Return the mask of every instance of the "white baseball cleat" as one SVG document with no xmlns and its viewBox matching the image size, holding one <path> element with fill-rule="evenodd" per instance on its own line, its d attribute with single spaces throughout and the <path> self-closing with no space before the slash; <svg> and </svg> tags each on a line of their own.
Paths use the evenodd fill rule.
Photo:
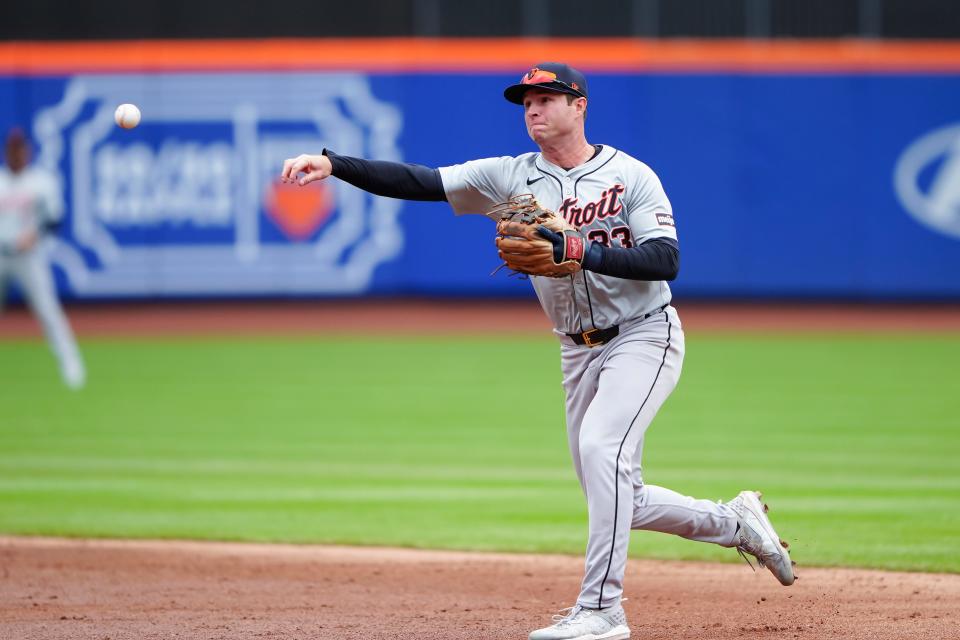
<svg viewBox="0 0 960 640">
<path fill-rule="evenodd" d="M 553 615 L 554 625 L 531 632 L 528 640 L 629 640 L 630 632 L 622 606 L 618 604 L 604 609 L 586 609 L 579 605 L 566 609 L 559 615 Z"/>
<path fill-rule="evenodd" d="M 67 387 L 72 390 L 79 390 L 84 387 L 86 380 L 86 372 L 84 367 L 80 362 L 72 361 L 63 366 L 61 372 L 63 380 Z"/>
<path fill-rule="evenodd" d="M 792 585 L 795 580 L 793 565 L 787 550 L 787 543 L 781 540 L 773 527 L 766 513 L 769 508 L 761 502 L 762 494 L 754 491 L 743 491 L 727 504 L 737 512 L 739 526 L 734 541 L 734 545 L 742 557 L 746 553 L 755 557 L 761 567 L 767 568 L 778 580 L 784 586 Z"/>
</svg>

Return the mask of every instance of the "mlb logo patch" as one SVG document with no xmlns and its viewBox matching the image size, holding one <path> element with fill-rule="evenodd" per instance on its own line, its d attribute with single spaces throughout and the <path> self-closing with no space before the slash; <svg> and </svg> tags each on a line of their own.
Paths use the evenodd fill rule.
<svg viewBox="0 0 960 640">
<path fill-rule="evenodd" d="M 659 225 L 664 226 L 675 227 L 674 219 L 672 215 L 667 213 L 657 213 L 656 215 L 657 221 Z"/>
</svg>

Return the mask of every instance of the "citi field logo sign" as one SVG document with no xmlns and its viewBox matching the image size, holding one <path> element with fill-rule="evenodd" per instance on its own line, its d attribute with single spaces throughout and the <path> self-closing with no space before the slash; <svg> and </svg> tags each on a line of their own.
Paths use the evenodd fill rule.
<svg viewBox="0 0 960 640">
<path fill-rule="evenodd" d="M 901 203 L 908 212 L 921 223 L 939 232 L 960 238 L 960 125 L 954 125 L 936 130 L 918 139 L 905 150 L 897 161 L 894 173 L 894 188 Z"/>
<path fill-rule="evenodd" d="M 62 176 L 70 214 L 68 230 L 72 242 L 58 241 L 50 258 L 64 269 L 75 292 L 92 296 L 275 293 L 354 293 L 368 288 L 376 266 L 397 256 L 404 242 L 398 220 L 400 201 L 373 197 L 336 179 L 301 187 L 278 182 L 283 159 L 329 147 L 343 154 L 401 161 L 397 140 L 403 122 L 398 107 L 374 97 L 367 77 L 356 74 L 276 74 L 202 74 L 92 75 L 71 77 L 59 103 L 37 114 L 33 128 L 40 147 L 38 161 Z M 123 101 L 139 104 L 144 119 L 136 130 L 122 130 L 113 125 L 113 109 Z"/>
</svg>

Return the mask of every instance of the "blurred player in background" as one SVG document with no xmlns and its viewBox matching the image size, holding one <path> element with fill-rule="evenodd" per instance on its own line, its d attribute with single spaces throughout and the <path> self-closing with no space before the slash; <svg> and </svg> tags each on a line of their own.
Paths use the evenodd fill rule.
<svg viewBox="0 0 960 640">
<path fill-rule="evenodd" d="M 57 297 L 51 270 L 44 248 L 44 236 L 55 228 L 63 215 L 63 200 L 57 177 L 37 166 L 30 166 L 31 152 L 29 141 L 21 128 L 12 128 L 6 137 L 4 158 L 5 166 L 0 168 L 0 312 L 3 306 L 9 279 L 16 281 L 30 307 L 37 317 L 58 360 L 62 378 L 68 387 L 78 389 L 84 386 L 86 377 L 85 368 L 74 337 Z"/>
</svg>

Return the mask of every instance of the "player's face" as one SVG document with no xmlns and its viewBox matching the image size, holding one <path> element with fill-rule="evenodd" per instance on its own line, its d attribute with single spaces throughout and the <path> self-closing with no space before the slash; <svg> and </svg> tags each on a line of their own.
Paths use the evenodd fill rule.
<svg viewBox="0 0 960 640">
<path fill-rule="evenodd" d="M 28 145 L 24 140 L 9 140 L 6 145 L 5 152 L 5 161 L 9 168 L 13 173 L 17 173 L 27 166 L 30 159 L 30 150 Z"/>
<path fill-rule="evenodd" d="M 586 100 L 581 98 L 568 102 L 567 94 L 531 88 L 524 96 L 525 122 L 529 136 L 540 146 L 558 140 L 582 130 L 583 124 L 582 115 Z"/>
</svg>

